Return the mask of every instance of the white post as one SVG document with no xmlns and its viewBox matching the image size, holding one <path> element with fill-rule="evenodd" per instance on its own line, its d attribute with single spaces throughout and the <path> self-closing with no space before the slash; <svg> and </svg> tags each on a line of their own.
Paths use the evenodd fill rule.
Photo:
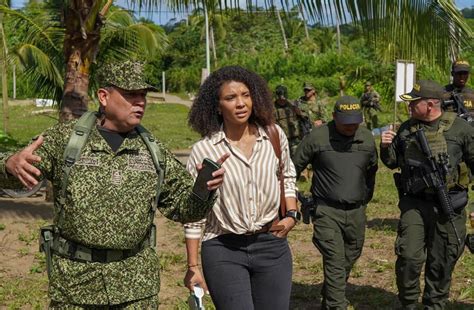
<svg viewBox="0 0 474 310">
<path fill-rule="evenodd" d="M 16 67 L 14 63 L 13 66 L 12 70 L 13 76 L 13 99 L 16 99 Z"/>
<path fill-rule="evenodd" d="M 165 71 L 162 71 L 162 88 L 163 100 L 166 101 L 166 96 L 165 98 L 166 90 L 166 84 Z"/>
<path fill-rule="evenodd" d="M 206 64 L 207 74 L 211 73 L 210 72 L 210 53 L 209 34 L 209 23 L 207 7 L 205 1 L 205 0 L 203 2 L 204 13 L 205 15 L 205 21 L 206 47 Z"/>
</svg>

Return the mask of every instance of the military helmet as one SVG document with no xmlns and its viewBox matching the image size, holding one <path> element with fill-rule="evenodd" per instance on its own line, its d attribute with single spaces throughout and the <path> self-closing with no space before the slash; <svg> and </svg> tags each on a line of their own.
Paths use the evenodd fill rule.
<svg viewBox="0 0 474 310">
<path fill-rule="evenodd" d="M 286 86 L 282 85 L 278 85 L 275 89 L 275 94 L 277 98 L 281 98 L 282 97 L 287 98 L 288 96 L 288 91 Z"/>
<path fill-rule="evenodd" d="M 139 61 L 131 60 L 125 61 L 109 61 L 100 66 L 97 72 L 97 78 L 99 86 L 102 87 L 114 86 L 126 90 L 140 90 L 157 91 L 157 89 L 145 82 L 144 69 L 144 63 Z"/>
</svg>

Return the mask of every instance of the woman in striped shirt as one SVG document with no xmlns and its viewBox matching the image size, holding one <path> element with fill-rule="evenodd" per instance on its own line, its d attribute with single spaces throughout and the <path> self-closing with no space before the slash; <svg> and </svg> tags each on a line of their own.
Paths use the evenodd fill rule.
<svg viewBox="0 0 474 310">
<path fill-rule="evenodd" d="M 194 145 L 186 167 L 196 179 L 198 172 L 195 167 L 206 158 L 214 160 L 229 156 L 222 165 L 226 171 L 223 184 L 216 192 L 217 198 L 213 208 L 206 218 L 199 222 L 186 224 L 185 228 L 188 268 L 185 278 L 185 284 L 191 291 L 196 284 L 209 291 L 217 309 L 288 309 L 291 289 L 292 258 L 286 237 L 297 221 L 295 169 L 290 159 L 287 139 L 281 128 L 277 126 L 282 153 L 285 198 L 289 214 L 279 222 L 283 230 L 270 232 L 269 228 L 278 214 L 280 202 L 280 188 L 277 174 L 279 162 L 264 127 L 274 123 L 272 98 L 266 82 L 255 73 L 238 66 L 229 66 L 212 73 L 201 87 L 189 114 L 189 125 L 203 137 Z M 198 250 L 202 238 L 201 258 L 205 281 L 198 266 Z"/>
</svg>

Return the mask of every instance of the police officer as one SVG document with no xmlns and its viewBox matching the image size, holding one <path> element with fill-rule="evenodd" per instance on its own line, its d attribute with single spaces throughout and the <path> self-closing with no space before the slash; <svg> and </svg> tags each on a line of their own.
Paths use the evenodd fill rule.
<svg viewBox="0 0 474 310">
<path fill-rule="evenodd" d="M 425 286 L 422 298 L 424 309 L 443 309 L 448 299 L 452 271 L 465 246 L 459 242 L 458 238 L 463 241 L 466 233 L 466 215 L 464 210 L 467 200 L 468 173 L 467 166 L 472 171 L 474 167 L 474 129 L 452 112 L 442 112 L 441 101 L 444 91 L 440 85 L 430 80 L 420 80 L 415 83 L 411 92 L 401 95 L 400 98 L 408 102 L 412 117 L 402 124 L 397 133 L 389 130 L 382 133 L 381 142 L 381 159 L 388 168 L 401 168 L 397 184 L 400 198 L 399 207 L 401 212 L 395 247 L 397 257 L 396 266 L 396 281 L 399 292 L 398 297 L 404 309 L 415 309 L 420 293 L 419 276 L 425 263 Z M 432 185 L 427 184 L 427 171 L 423 168 L 426 163 L 426 156 L 420 148 L 418 140 L 414 132 L 420 129 L 424 131 L 430 148 L 436 159 L 447 157 L 449 170 L 444 181 L 449 191 L 454 211 L 452 225 L 442 210 Z"/>
<path fill-rule="evenodd" d="M 325 106 L 317 97 L 317 93 L 315 88 L 310 82 L 305 82 L 303 85 L 304 95 L 299 98 L 295 103 L 295 104 L 301 111 L 307 122 L 304 126 L 309 127 L 309 131 L 308 129 L 305 130 L 309 133 L 313 126 L 320 126 L 328 121 L 328 113 Z"/>
<path fill-rule="evenodd" d="M 274 104 L 275 109 L 274 114 L 276 122 L 284 131 L 288 139 L 290 151 L 290 156 L 293 156 L 294 152 L 295 151 L 303 136 L 299 125 L 299 121 L 302 116 L 301 111 L 288 100 L 288 93 L 287 88 L 283 85 L 278 85 L 275 90 L 275 94 L 276 98 Z"/>
<path fill-rule="evenodd" d="M 324 280 L 322 291 L 322 309 L 347 309 L 348 302 L 345 297 L 345 288 L 353 265 L 361 254 L 365 236 L 365 230 L 366 218 L 365 211 L 367 203 L 371 200 L 374 189 L 378 158 L 374 139 L 370 131 L 358 125 L 363 121 L 359 100 L 351 96 L 343 96 L 338 99 L 335 105 L 332 121 L 318 128 L 314 128 L 312 132 L 304 138 L 297 150 L 293 160 L 298 174 L 311 162 L 313 169 L 313 174 L 311 190 L 316 206 L 313 221 L 314 229 L 313 242 L 323 256 Z"/>
<path fill-rule="evenodd" d="M 11 175 L 19 179 L 24 186 L 31 187 L 37 183 L 36 178 L 41 175 L 52 182 L 55 195 L 54 206 L 54 227 L 42 233 L 47 245 L 43 245 L 48 261 L 50 307 L 60 309 L 113 308 L 158 309 L 159 275 L 160 266 L 153 242 L 155 238 L 153 222 L 156 207 L 167 217 L 175 221 L 185 222 L 201 220 L 214 205 L 214 197 L 204 202 L 192 193 L 193 180 L 186 170 L 167 149 L 140 126 L 145 111 L 147 91 L 154 89 L 143 81 L 143 65 L 133 60 L 120 63 L 107 63 L 99 71 L 99 89 L 97 93 L 101 111 L 98 116 L 88 113 L 87 118 L 92 120 L 90 128 L 75 126 L 85 119 L 58 124 L 46 130 L 43 135 L 17 154 L 2 153 L 1 162 L 4 173 L 0 176 L 2 187 L 12 180 Z M 213 173 L 215 178 L 208 183 L 208 189 L 215 189 L 221 185 L 224 171 L 221 169 Z M 63 155 L 76 148 L 81 153 L 76 158 Z M 70 142 L 71 137 L 84 143 Z M 9 185 L 20 187 L 18 183 Z"/>
<path fill-rule="evenodd" d="M 371 130 L 378 127 L 378 120 L 377 111 L 380 111 L 380 95 L 374 89 L 371 82 L 365 82 L 365 90 L 360 99 L 360 103 L 361 103 L 364 116 L 364 120 L 367 128 Z"/>
<path fill-rule="evenodd" d="M 474 91 L 467 86 L 467 82 L 469 78 L 470 70 L 470 65 L 467 61 L 463 60 L 456 60 L 452 65 L 451 76 L 452 74 L 452 83 L 445 86 L 445 90 L 447 93 L 445 99 L 454 100 L 454 96 L 455 94 L 459 95 L 462 102 L 465 108 L 470 112 L 471 116 L 474 116 Z M 446 107 L 447 111 L 452 111 L 454 107 Z M 474 121 L 470 123 L 474 126 Z M 455 111 L 459 113 L 459 111 Z"/>
</svg>

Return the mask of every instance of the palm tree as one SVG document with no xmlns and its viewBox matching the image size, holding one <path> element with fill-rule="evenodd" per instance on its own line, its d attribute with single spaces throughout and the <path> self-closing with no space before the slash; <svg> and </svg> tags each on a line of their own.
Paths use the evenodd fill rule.
<svg viewBox="0 0 474 310">
<path fill-rule="evenodd" d="M 91 90 L 89 86 L 92 65 L 98 56 L 100 60 L 111 58 L 123 59 L 134 55 L 143 58 L 151 59 L 155 53 L 162 51 L 166 45 L 166 36 L 160 28 L 153 27 L 148 24 L 139 23 L 126 11 L 109 6 L 111 0 L 105 4 L 97 14 L 97 18 L 94 22 L 76 17 L 80 22 L 76 25 L 80 31 L 71 35 L 73 22 L 68 20 L 75 18 L 65 15 L 57 18 L 58 5 L 63 5 L 63 1 L 50 1 L 42 9 L 33 13 L 27 10 L 23 12 L 13 10 L 0 6 L 0 11 L 9 15 L 17 27 L 28 27 L 28 33 L 12 51 L 16 60 L 34 83 L 37 89 L 38 94 L 48 95 L 61 102 L 60 120 L 78 116 L 87 109 L 88 100 Z M 98 54 L 100 48 L 103 52 Z"/>
<path fill-rule="evenodd" d="M 446 63 L 458 57 L 462 48 L 470 46 L 473 36 L 472 31 L 465 22 L 460 13 L 456 8 L 453 0 L 362 0 L 294 0 L 289 2 L 280 0 L 281 7 L 288 8 L 297 5 L 301 5 L 308 19 L 313 22 L 321 22 L 327 25 L 335 25 L 335 11 L 341 22 L 347 22 L 351 21 L 361 25 L 370 43 L 376 48 L 381 61 L 391 62 L 396 58 L 414 59 L 419 63 L 427 63 L 434 66 L 444 67 Z M 191 6 L 197 7 L 203 1 L 215 1 L 213 0 L 168 0 L 168 6 L 178 11 L 184 11 Z M 238 7 L 239 1 L 224 1 L 224 5 L 230 8 Z M 276 10 L 275 1 L 267 1 L 268 8 Z M 252 1 L 247 1 L 248 9 L 254 9 Z M 147 1 L 152 4 L 161 1 Z M 142 3 L 146 0 L 134 2 Z"/>
<path fill-rule="evenodd" d="M 217 65 L 217 61 L 216 40 L 221 40 L 225 39 L 226 35 L 226 31 L 224 25 L 227 21 L 227 17 L 223 12 L 219 12 L 216 1 L 207 5 L 212 5 L 212 7 L 207 7 L 208 11 L 209 35 L 210 46 L 213 54 L 214 64 L 215 68 Z M 201 7 L 193 11 L 190 17 L 190 22 L 191 26 L 199 27 L 203 28 L 202 35 L 203 37 L 205 34 L 205 24 L 204 11 Z"/>
</svg>

